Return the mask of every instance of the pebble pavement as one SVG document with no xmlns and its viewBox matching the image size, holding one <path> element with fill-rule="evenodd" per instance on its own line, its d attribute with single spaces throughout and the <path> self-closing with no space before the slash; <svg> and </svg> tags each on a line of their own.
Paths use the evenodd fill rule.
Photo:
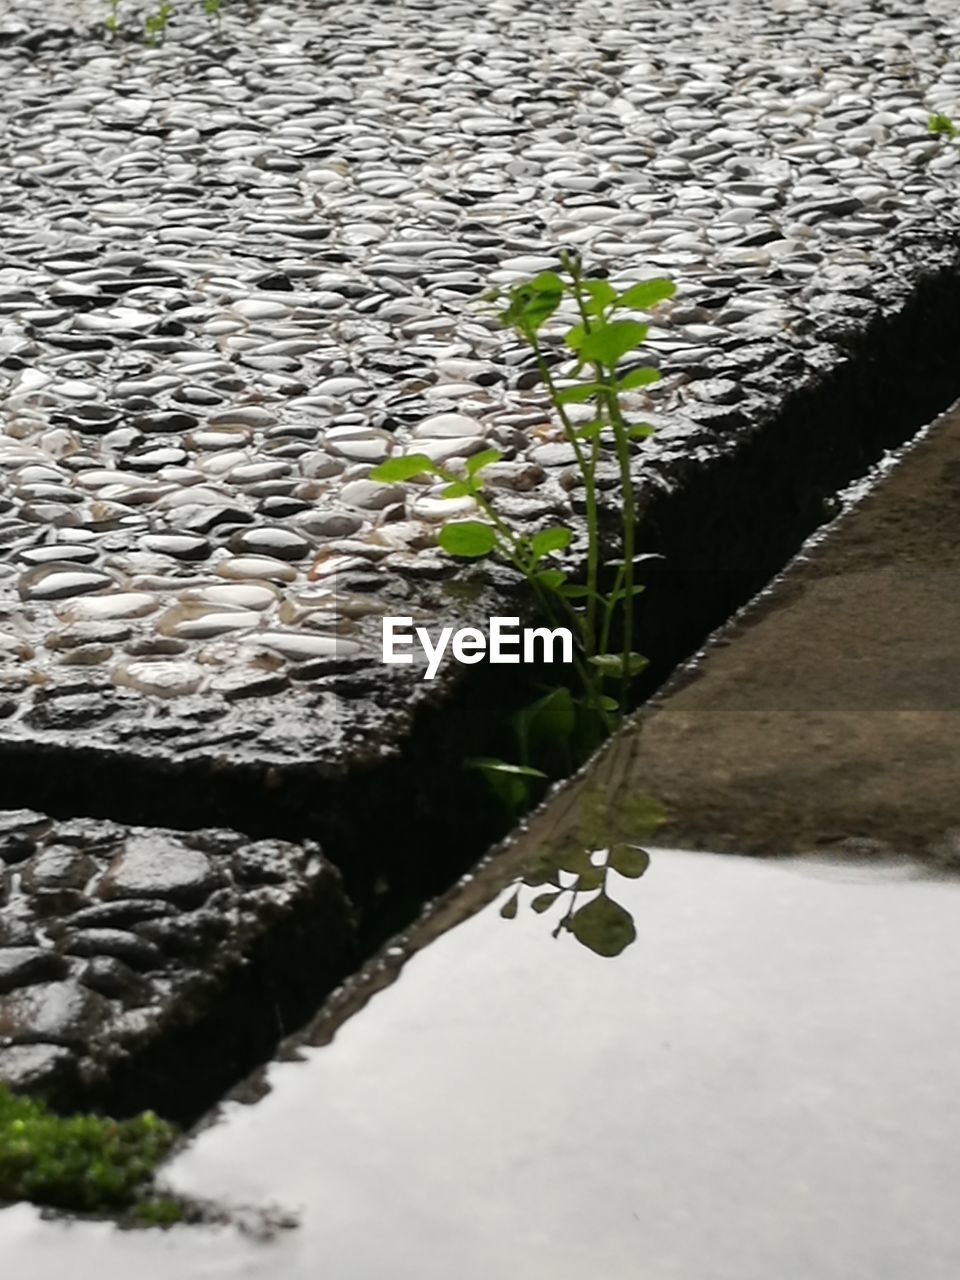
<svg viewBox="0 0 960 1280">
<path fill-rule="evenodd" d="M 315 965 L 314 981 L 340 976 L 352 945 L 351 913 L 336 872 L 313 844 L 250 840 L 232 831 L 208 829 L 188 833 L 128 827 L 98 819 L 53 820 L 33 810 L 0 813 L 0 1081 L 59 1101 L 97 1098 L 127 1082 L 132 1069 L 161 1074 L 157 1087 L 180 1104 L 205 1085 L 204 1069 L 227 1072 L 217 1084 L 229 1084 L 243 1064 L 232 1043 L 239 1023 L 241 1039 L 253 1048 L 268 1049 L 284 1016 L 279 956 L 285 950 Z M 243 987 L 246 958 L 267 944 L 274 969 L 265 991 Z M 162 1055 L 176 1042 L 186 1045 L 187 1062 L 177 1064 Z M 213 1036 L 224 1061 L 199 1049 L 202 1035 Z M 300 934 L 307 910 L 309 945 L 289 942 Z M 261 1023 L 270 1027 L 264 1044 Z"/>
<path fill-rule="evenodd" d="M 343 749 L 345 720 L 356 741 L 406 724 L 412 695 L 410 671 L 388 680 L 378 660 L 381 613 L 437 611 L 427 585 L 453 570 L 433 546 L 438 525 L 462 509 L 425 483 L 385 488 L 367 479 L 374 464 L 411 446 L 451 465 L 490 444 L 505 454 L 491 473 L 507 518 L 533 522 L 567 514 L 577 483 L 526 351 L 476 305 L 480 293 L 553 265 L 564 244 L 618 282 L 666 274 L 679 284 L 676 298 L 657 312 L 645 356 L 664 380 L 633 407 L 660 430 L 637 454 L 640 487 L 667 485 L 671 458 L 722 455 L 784 392 L 837 362 L 850 335 L 906 297 L 922 271 L 957 255 L 960 147 L 927 133 L 932 110 L 960 112 L 960 17 L 953 3 L 829 3 L 620 5 L 490 2 L 228 5 L 222 37 L 185 2 L 163 48 L 105 36 L 101 4 L 25 1 L 0 20 L 3 129 L 0 141 L 0 656 L 0 733 L 9 740 L 83 739 L 108 749 L 314 760 Z"/>
<path fill-rule="evenodd" d="M 0 22 L 0 743 L 174 758 L 321 764 L 400 744 L 423 689 L 414 670 L 379 666 L 379 625 L 384 612 L 437 617 L 456 569 L 434 546 L 438 527 L 467 508 L 426 483 L 381 487 L 367 477 L 379 461 L 411 447 L 451 466 L 492 444 L 504 457 L 490 472 L 505 519 L 533 525 L 577 510 L 577 480 L 526 350 L 477 305 L 482 293 L 553 266 L 565 245 L 618 284 L 667 274 L 678 294 L 656 313 L 643 359 L 664 375 L 632 408 L 659 431 L 636 450 L 639 494 L 668 487 L 678 457 L 708 467 L 774 414 L 785 392 L 831 370 L 870 321 L 901 306 L 926 271 L 951 269 L 960 255 L 960 146 L 927 133 L 932 111 L 960 114 L 960 12 L 953 0 L 683 4 L 397 2 L 226 4 L 222 36 L 185 0 L 162 48 L 107 36 L 97 0 L 21 0 Z M 135 1049 L 217 952 L 216 931 L 199 936 L 193 961 L 170 961 L 161 933 L 192 914 L 231 910 L 243 950 L 268 889 L 241 887 L 236 835 L 203 886 L 133 894 L 107 892 L 142 841 L 165 844 L 167 868 L 217 861 L 197 838 L 6 814 L 0 904 L 0 1076 L 26 1087 L 107 1070 L 108 1042 Z M 304 849 L 284 846 L 290 902 L 307 893 Z M 547 333 L 563 375 L 562 315 Z M 599 480 L 614 502 L 615 466 L 607 459 Z"/>
</svg>

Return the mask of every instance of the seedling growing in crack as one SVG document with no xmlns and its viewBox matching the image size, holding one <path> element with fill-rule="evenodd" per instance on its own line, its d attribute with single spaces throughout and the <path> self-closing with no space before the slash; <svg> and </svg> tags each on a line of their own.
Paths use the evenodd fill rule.
<svg viewBox="0 0 960 1280">
<path fill-rule="evenodd" d="M 170 18 L 174 12 L 173 7 L 168 0 L 160 0 L 160 4 L 156 13 L 147 17 L 145 27 L 148 42 L 152 45 L 161 44 L 165 42 L 166 31 Z"/>
<path fill-rule="evenodd" d="M 928 123 L 929 132 L 937 136 L 944 136 L 953 139 L 960 137 L 960 131 L 949 115 L 938 113 L 930 116 Z"/>
<path fill-rule="evenodd" d="M 222 33 L 222 0 L 204 0 L 204 12 L 210 17 L 216 19 L 217 31 L 218 35 Z"/>
<path fill-rule="evenodd" d="M 634 646 L 635 599 L 645 589 L 636 581 L 639 564 L 654 557 L 637 553 L 632 453 L 635 443 L 653 434 L 649 424 L 628 422 L 621 400 L 625 393 L 652 385 L 661 377 L 655 368 L 622 366 L 645 342 L 649 326 L 629 314 L 648 311 L 675 293 L 675 286 L 667 279 L 652 279 L 618 291 L 608 280 L 587 278 L 577 255 L 564 252 L 561 272 L 546 271 L 527 282 L 487 296 L 487 302 L 504 302 L 496 315 L 529 345 L 564 436 L 573 451 L 585 498 L 587 543 L 584 581 L 573 581 L 556 558 L 571 546 L 573 531 L 558 524 L 532 534 L 518 533 L 501 518 L 485 486 L 484 471 L 501 457 L 493 448 L 468 459 L 464 471 L 454 472 L 417 453 L 392 458 L 371 471 L 371 478 L 391 484 L 431 474 L 444 482 L 443 497 L 473 499 L 479 518 L 453 521 L 440 530 L 439 545 L 455 558 L 476 560 L 494 554 L 510 563 L 526 580 L 539 611 L 551 625 L 569 626 L 577 643 L 574 661 L 579 689 L 573 718 L 581 732 L 575 736 L 589 748 L 614 729 L 629 704 L 632 685 L 648 663 Z M 619 558 L 603 561 L 596 476 L 602 444 L 611 444 L 619 468 L 621 527 Z M 577 318 L 563 338 L 573 364 L 571 379 L 558 382 L 541 339 L 541 331 L 565 300 L 573 302 Z M 533 777 L 543 777 L 525 753 L 519 766 L 487 759 L 474 763 L 489 776 L 503 771 L 500 790 L 518 799 Z M 573 404 L 592 408 L 585 425 L 568 412 Z M 522 749 L 527 721 L 515 726 Z"/>
</svg>

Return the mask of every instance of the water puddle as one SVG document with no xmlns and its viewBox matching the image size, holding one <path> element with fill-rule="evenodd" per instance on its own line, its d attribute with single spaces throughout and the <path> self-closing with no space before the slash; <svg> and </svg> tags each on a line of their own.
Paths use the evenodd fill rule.
<svg viewBox="0 0 960 1280">
<path fill-rule="evenodd" d="M 954 1192 L 960 1172 L 960 1043 L 954 1006 L 960 975 L 957 883 L 926 877 L 909 864 L 844 866 L 807 860 L 765 861 L 655 848 L 647 868 L 614 847 L 588 861 L 602 870 L 558 871 L 564 885 L 579 876 L 624 914 L 635 933 L 622 948 L 595 947 L 596 935 L 556 925 L 570 915 L 570 892 L 534 910 L 544 883 L 522 884 L 514 913 L 501 862 L 447 901 L 425 933 L 463 913 L 465 899 L 491 900 L 411 956 L 397 980 L 378 992 L 326 1042 L 269 1067 L 267 1092 L 255 1106 L 235 1101 L 172 1164 L 168 1178 L 178 1192 L 295 1217 L 298 1225 L 258 1241 L 236 1226 L 121 1233 L 108 1224 L 45 1222 L 27 1205 L 0 1212 L 0 1244 L 12 1274 L 109 1280 L 135 1267 L 141 1280 L 214 1277 L 457 1280 L 580 1280 L 585 1275 L 670 1280 L 953 1279 L 960 1263 Z M 322 1018 L 313 1038 L 330 1038 Z"/>
</svg>

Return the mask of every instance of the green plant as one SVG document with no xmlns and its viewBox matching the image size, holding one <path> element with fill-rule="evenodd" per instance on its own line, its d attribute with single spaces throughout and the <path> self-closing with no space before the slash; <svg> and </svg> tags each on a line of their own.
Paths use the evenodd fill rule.
<svg viewBox="0 0 960 1280">
<path fill-rule="evenodd" d="M 204 0 L 204 12 L 210 17 L 215 18 L 217 25 L 218 32 L 222 31 L 222 0 Z"/>
<path fill-rule="evenodd" d="M 650 425 L 627 421 L 621 400 L 623 394 L 651 385 L 660 378 L 655 368 L 624 364 L 645 342 L 649 326 L 629 314 L 648 311 L 676 292 L 668 279 L 648 280 L 619 291 L 607 280 L 586 277 L 578 256 L 564 252 L 561 273 L 548 271 L 501 294 L 487 295 L 487 301 L 506 303 L 497 313 L 502 324 L 515 330 L 530 347 L 564 436 L 572 448 L 583 486 L 586 518 L 585 570 L 582 581 L 574 581 L 555 559 L 573 543 L 572 529 L 558 524 L 530 534 L 517 532 L 501 518 L 485 486 L 484 471 L 502 456 L 492 448 L 467 459 L 464 471 L 454 472 L 417 453 L 390 458 L 371 472 L 373 479 L 392 484 L 432 474 L 444 482 L 443 497 L 473 499 L 480 518 L 450 521 L 440 532 L 439 545 L 455 558 L 476 559 L 495 554 L 509 562 L 527 581 L 540 614 L 554 626 L 569 625 L 575 640 L 574 664 L 579 688 L 575 705 L 553 690 L 514 722 L 522 757 L 519 765 L 487 758 L 470 762 L 485 773 L 514 812 L 520 805 L 531 778 L 546 776 L 533 766 L 526 745 L 544 714 L 570 738 L 580 742 L 579 758 L 615 727 L 629 703 L 631 686 L 648 662 L 634 648 L 635 599 L 645 588 L 635 580 L 639 564 L 654 557 L 637 554 L 632 450 L 635 443 L 653 434 Z M 596 475 L 604 447 L 611 447 L 619 469 L 621 526 L 619 558 L 603 560 Z M 551 362 L 540 332 L 566 300 L 574 313 L 563 339 L 570 358 L 570 369 L 561 379 Z M 569 411 L 572 405 L 589 405 L 586 423 Z"/>
<path fill-rule="evenodd" d="M 160 0 L 159 7 L 156 13 L 148 16 L 145 22 L 145 29 L 148 42 L 155 45 L 158 41 L 162 44 L 165 40 L 167 27 L 174 10 L 168 0 Z"/>
<path fill-rule="evenodd" d="M 960 137 L 960 130 L 948 115 L 941 113 L 936 113 L 929 117 L 928 126 L 929 132 L 935 135 L 955 138 Z"/>
<path fill-rule="evenodd" d="M 148 43 L 153 44 L 165 41 L 166 29 L 175 10 L 169 0 L 160 0 L 158 10 L 145 19 L 145 32 Z M 222 16 L 223 0 L 202 0 L 203 10 L 208 17 L 215 19 L 218 33 L 222 32 Z M 120 0 L 108 0 L 110 12 L 105 21 L 106 28 L 115 36 L 119 33 L 119 8 Z"/>
<path fill-rule="evenodd" d="M 129 1120 L 119 1121 L 96 1115 L 57 1116 L 38 1100 L 19 1096 L 0 1083 L 0 1201 L 30 1200 L 55 1207 L 85 1211 L 125 1209 L 135 1205 L 150 1181 L 156 1164 L 169 1152 L 176 1135 L 175 1128 L 149 1111 Z M 155 1207 L 152 1220 L 170 1212 L 169 1201 L 151 1201 Z"/>
</svg>

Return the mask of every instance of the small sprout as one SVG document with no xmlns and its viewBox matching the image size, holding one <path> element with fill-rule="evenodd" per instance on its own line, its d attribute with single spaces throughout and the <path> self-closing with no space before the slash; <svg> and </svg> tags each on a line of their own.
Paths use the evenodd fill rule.
<svg viewBox="0 0 960 1280">
<path fill-rule="evenodd" d="M 929 132 L 937 136 L 945 136 L 952 139 L 960 136 L 960 130 L 954 123 L 951 117 L 942 113 L 937 113 L 930 116 L 928 123 Z"/>
<path fill-rule="evenodd" d="M 159 8 L 155 14 L 148 16 L 145 22 L 145 29 L 147 34 L 148 42 L 153 45 L 158 43 L 158 36 L 161 44 L 165 41 L 166 31 L 170 18 L 173 13 L 173 8 L 168 0 L 160 0 Z"/>
</svg>

